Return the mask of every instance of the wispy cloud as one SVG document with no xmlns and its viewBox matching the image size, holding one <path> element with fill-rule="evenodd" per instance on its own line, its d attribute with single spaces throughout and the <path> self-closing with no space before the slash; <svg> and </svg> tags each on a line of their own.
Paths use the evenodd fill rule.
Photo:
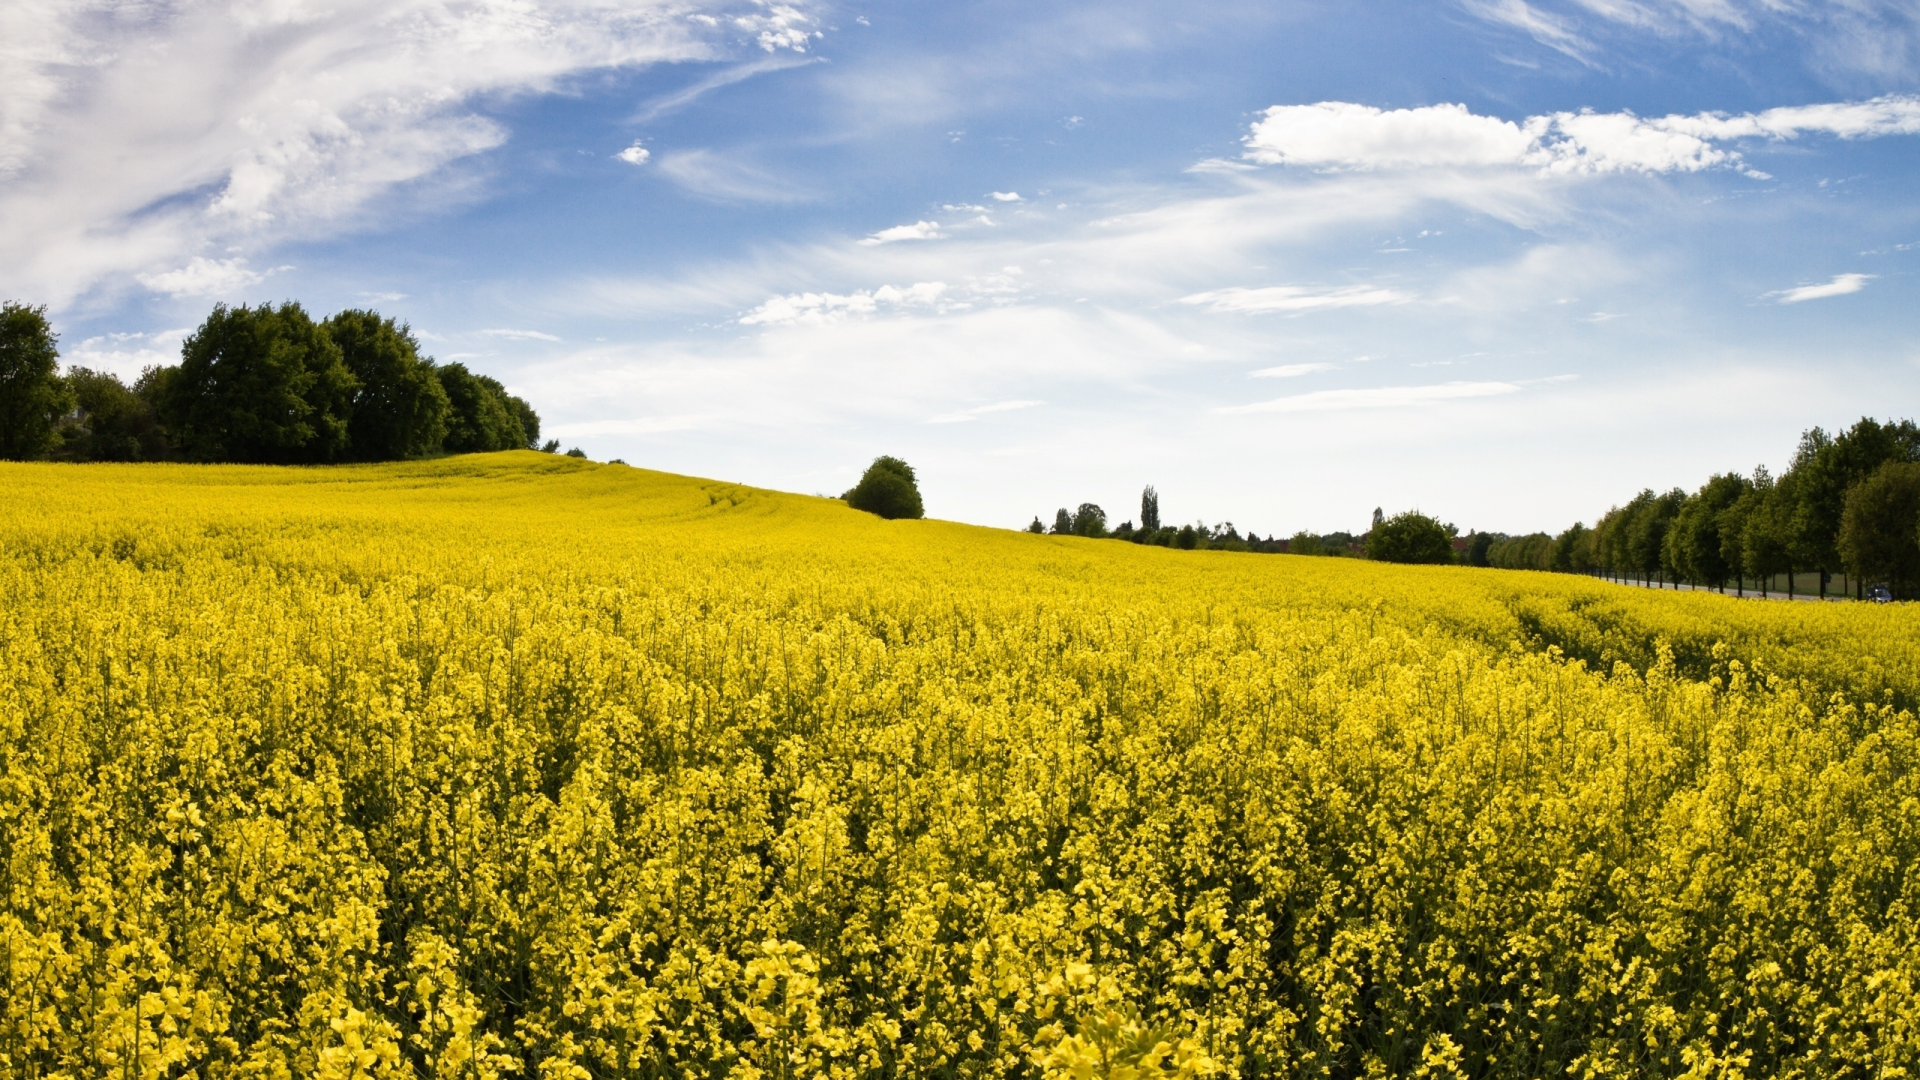
<svg viewBox="0 0 1920 1080">
<path fill-rule="evenodd" d="M 349 0 L 323 5 L 284 3 L 233 6 L 221 0 L 179 0 L 123 18 L 95 5 L 23 0 L 7 7 L 8 60 L 0 74 L 0 292 L 36 295 L 60 304 L 106 280 L 146 281 L 162 292 L 201 280 L 175 270 L 194 253 L 212 249 L 257 253 L 287 239 L 337 233 L 343 221 L 365 226 L 396 191 L 436 179 L 457 191 L 449 166 L 504 143 L 507 129 L 478 111 L 489 96 L 547 92 L 579 72 L 724 57 L 744 35 L 761 48 L 802 49 L 811 30 L 811 3 L 760 6 L 743 0 L 642 0 L 617 6 L 593 0 L 531 0 L 523 4 L 449 4 L 436 0 Z M 705 24 L 686 15 L 712 11 Z"/>
<path fill-rule="evenodd" d="M 558 342 L 563 339 L 553 334 L 532 330 L 503 328 L 483 329 L 481 333 L 487 336 L 512 340 L 532 340 L 552 342 Z"/>
<path fill-rule="evenodd" d="M 1198 293 L 1181 298 L 1183 304 L 1206 306 L 1213 311 L 1256 314 L 1261 313 L 1282 313 L 1295 314 L 1324 309 L 1404 303 L 1414 298 L 1405 292 L 1373 286 L 1356 285 L 1336 287 L 1278 286 L 1259 288 L 1235 287 Z"/>
<path fill-rule="evenodd" d="M 633 114 L 632 121 L 637 124 L 646 124 L 684 108 L 711 91 L 741 82 L 760 74 L 825 62 L 821 57 L 795 55 L 789 52 L 767 56 L 750 62 L 728 66 L 682 89 L 647 101 Z"/>
<path fill-rule="evenodd" d="M 809 201 L 813 195 L 792 182 L 754 164 L 738 151 L 719 151 L 705 147 L 664 153 L 658 157 L 657 170 L 688 193 L 706 200 L 720 202 L 792 203 Z"/>
<path fill-rule="evenodd" d="M 929 418 L 928 423 L 955 423 L 973 421 L 984 415 L 1003 412 L 1021 410 L 1043 405 L 1044 402 L 1036 400 L 1008 400 L 942 414 Z"/>
<path fill-rule="evenodd" d="M 1258 403 L 1215 409 L 1222 413 L 1301 412 L 1408 407 L 1446 401 L 1503 395 L 1518 392 L 1522 386 L 1511 382 L 1451 382 L 1445 384 L 1320 391 L 1285 397 Z"/>
<path fill-rule="evenodd" d="M 1461 0 L 1463 6 L 1469 13 L 1489 22 L 1523 31 L 1539 43 L 1584 63 L 1590 63 L 1591 45 L 1576 32 L 1571 21 L 1535 7 L 1523 0 Z"/>
<path fill-rule="evenodd" d="M 1327 363 L 1297 363 L 1299 364 L 1282 365 L 1256 370 L 1249 373 L 1249 377 L 1290 378 L 1336 369 L 1338 365 Z"/>
<path fill-rule="evenodd" d="M 1867 282 L 1877 275 L 1858 273 L 1842 273 L 1825 283 L 1801 286 L 1769 293 L 1765 296 L 1781 304 L 1790 304 L 1856 293 L 1864 289 Z"/>
</svg>

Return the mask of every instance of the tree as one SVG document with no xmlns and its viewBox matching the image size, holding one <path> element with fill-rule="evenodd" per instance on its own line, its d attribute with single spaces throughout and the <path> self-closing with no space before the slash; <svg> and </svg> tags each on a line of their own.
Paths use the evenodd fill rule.
<svg viewBox="0 0 1920 1080">
<path fill-rule="evenodd" d="M 371 311 L 349 310 L 335 314 L 322 324 L 358 383 L 352 404 L 349 427 L 350 457 L 365 461 L 398 460 L 439 451 L 446 436 L 450 401 L 430 363 L 420 358 L 418 342 L 407 327 Z"/>
<path fill-rule="evenodd" d="M 1077 509 L 1072 520 L 1072 530 L 1074 535 L 1097 538 L 1106 536 L 1106 515 L 1103 509 L 1092 503 L 1082 503 Z"/>
<path fill-rule="evenodd" d="M 1046 530 L 1039 517 L 1036 515 L 1026 530 L 1029 534 L 1044 534 Z"/>
<path fill-rule="evenodd" d="M 1489 553 L 1496 540 L 1495 534 L 1481 533 L 1475 533 L 1466 554 L 1466 563 L 1471 566 L 1478 567 L 1489 567 Z"/>
<path fill-rule="evenodd" d="M 1064 508 L 1059 508 L 1056 513 L 1055 521 L 1050 531 L 1051 535 L 1073 535 L 1073 515 Z"/>
<path fill-rule="evenodd" d="M 78 461 L 142 461 L 161 460 L 168 456 L 169 445 L 150 401 L 127 387 L 112 373 L 74 367 L 63 379 L 74 408 L 60 423 L 58 457 Z"/>
<path fill-rule="evenodd" d="M 1846 572 L 1858 579 L 1878 579 L 1886 582 L 1896 598 L 1907 599 L 1920 595 L 1920 462 L 1886 461 L 1868 477 L 1847 490 L 1837 544 Z"/>
<path fill-rule="evenodd" d="M 529 443 L 518 417 L 509 405 L 500 383 L 488 377 L 474 375 L 461 363 L 450 363 L 433 368 L 434 372 L 449 402 L 443 448 L 452 453 L 488 452 L 526 447 Z"/>
<path fill-rule="evenodd" d="M 1143 491 L 1141 499 L 1141 530 L 1148 532 L 1157 531 L 1161 526 L 1158 495 L 1154 485 L 1147 485 Z"/>
<path fill-rule="evenodd" d="M 1594 532 L 1581 523 L 1577 522 L 1555 538 L 1550 558 L 1551 569 L 1558 572 L 1585 573 L 1596 567 L 1593 549 Z"/>
<path fill-rule="evenodd" d="M 58 359 L 57 338 L 46 319 L 44 306 L 34 307 L 11 301 L 0 308 L 0 459 L 26 460 L 43 456 L 52 445 L 57 418 L 69 408 L 68 396 L 57 375 Z"/>
<path fill-rule="evenodd" d="M 923 506 L 914 470 L 902 460 L 888 456 L 875 458 L 857 485 L 842 496 L 851 507 L 872 513 L 886 519 L 923 518 Z"/>
<path fill-rule="evenodd" d="M 1782 486 L 1789 486 L 1795 496 L 1787 545 L 1795 562 L 1829 573 L 1842 569 L 1839 536 L 1848 490 L 1889 461 L 1920 461 L 1920 431 L 1911 420 L 1885 424 L 1864 417 L 1847 431 L 1833 437 L 1816 427 L 1805 433 Z"/>
<path fill-rule="evenodd" d="M 1667 531 L 1685 499 L 1685 493 L 1676 488 L 1663 495 L 1656 495 L 1648 488 L 1629 505 L 1630 517 L 1625 524 L 1625 551 L 1628 567 L 1639 572 L 1649 581 L 1664 569 L 1671 569 L 1666 558 L 1665 540 Z"/>
<path fill-rule="evenodd" d="M 1693 582 L 1715 586 L 1722 585 L 1735 571 L 1737 564 L 1727 558 L 1720 533 L 1724 514 L 1738 503 L 1751 485 L 1739 473 L 1715 474 L 1693 496 L 1685 497 L 1666 535 L 1667 562 Z"/>
<path fill-rule="evenodd" d="M 1446 563 L 1452 560 L 1451 530 L 1436 519 L 1416 511 L 1406 511 L 1386 519 L 1376 512 L 1379 520 L 1367 536 L 1366 557 L 1373 560 L 1401 563 Z"/>
<path fill-rule="evenodd" d="M 358 384 L 328 334 L 295 302 L 232 309 L 220 304 L 183 346 L 181 365 L 163 381 L 165 392 L 158 404 L 160 416 L 179 450 L 195 460 L 264 463 L 315 463 L 339 460 L 348 455 L 351 407 Z"/>
<path fill-rule="evenodd" d="M 1325 549 L 1319 536 L 1303 530 L 1294 534 L 1287 542 L 1287 552 L 1291 554 L 1315 556 L 1326 554 Z"/>
</svg>

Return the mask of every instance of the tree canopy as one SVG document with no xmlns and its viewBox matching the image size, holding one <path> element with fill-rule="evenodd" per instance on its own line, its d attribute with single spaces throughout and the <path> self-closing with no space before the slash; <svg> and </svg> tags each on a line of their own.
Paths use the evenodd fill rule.
<svg viewBox="0 0 1920 1080">
<path fill-rule="evenodd" d="M 917 519 L 924 516 L 923 504 L 913 469 L 902 460 L 887 455 L 875 459 L 855 486 L 842 496 L 851 507 L 888 519 Z"/>
<path fill-rule="evenodd" d="M 45 309 L 11 301 L 0 308 L 0 458 L 28 459 L 44 455 L 52 444 L 56 421 L 68 405 L 68 393 L 59 379 L 57 339 L 45 315 Z"/>
<path fill-rule="evenodd" d="M 1452 561 L 1452 529 L 1432 517 L 1416 511 L 1410 510 L 1388 517 L 1376 511 L 1377 522 L 1369 533 L 1366 543 L 1366 556 L 1373 560 L 1400 563 L 1444 563 Z"/>
</svg>

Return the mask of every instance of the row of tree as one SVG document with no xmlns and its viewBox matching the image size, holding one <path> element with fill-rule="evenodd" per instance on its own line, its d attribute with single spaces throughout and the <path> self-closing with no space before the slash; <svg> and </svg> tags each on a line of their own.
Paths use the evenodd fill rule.
<svg viewBox="0 0 1920 1080">
<path fill-rule="evenodd" d="M 1858 593 L 1868 581 L 1886 583 L 1895 598 L 1920 598 L 1920 429 L 1910 420 L 1884 423 L 1865 417 L 1843 433 L 1831 434 L 1817 427 L 1804 433 L 1786 470 L 1776 478 L 1762 465 L 1748 475 L 1732 472 L 1712 476 L 1696 490 L 1643 491 L 1625 505 L 1612 508 L 1591 528 L 1579 523 L 1555 536 L 1474 536 L 1468 560 L 1476 565 L 1600 574 L 1646 582 L 1684 582 L 1721 589 L 1787 576 L 1790 590 L 1798 591 L 1797 577 L 1808 574 L 1823 597 L 1835 574 L 1846 573 Z"/>
<path fill-rule="evenodd" d="M 1817 427 L 1804 433 L 1786 470 L 1776 478 L 1762 465 L 1748 475 L 1732 472 L 1713 476 L 1697 490 L 1643 491 L 1626 505 L 1613 507 L 1592 528 L 1580 522 L 1557 535 L 1472 533 L 1462 539 L 1452 525 L 1414 510 L 1388 517 L 1377 508 L 1367 533 L 1297 533 L 1287 540 L 1240 535 L 1231 525 L 1170 527 L 1160 523 L 1158 494 L 1151 485 L 1143 492 L 1139 528 L 1129 521 L 1110 531 L 1100 506 L 1083 502 L 1075 512 L 1060 509 L 1050 530 L 1036 516 L 1028 532 L 1124 539 L 1165 546 L 1363 557 L 1391 562 L 1440 563 L 1581 573 L 1736 590 L 1785 575 L 1790 591 L 1798 591 L 1797 577 L 1810 574 L 1824 597 L 1835 575 L 1845 573 L 1860 593 L 1868 581 L 1885 583 L 1895 599 L 1920 598 L 1920 428 L 1911 420 L 1884 423 L 1864 417 L 1849 429 L 1833 435 Z"/>
<path fill-rule="evenodd" d="M 557 449 L 557 443 L 539 444 L 540 419 L 530 405 L 489 376 L 475 374 L 459 363 L 439 364 L 424 355 L 408 326 L 369 310 L 347 310 L 317 322 L 296 302 L 275 305 L 218 307 L 184 343 L 179 365 L 147 368 L 131 388 L 113 374 L 76 366 L 61 374 L 57 339 L 42 308 L 12 302 L 0 309 L 0 458 L 93 461 L 173 460 L 290 464 L 393 460 L 437 454 L 526 448 Z"/>
</svg>

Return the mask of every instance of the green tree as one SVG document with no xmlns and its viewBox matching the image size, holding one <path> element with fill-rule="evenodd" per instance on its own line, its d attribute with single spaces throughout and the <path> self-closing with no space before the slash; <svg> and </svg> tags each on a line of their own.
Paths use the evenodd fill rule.
<svg viewBox="0 0 1920 1080">
<path fill-rule="evenodd" d="M 14 301 L 0 307 L 0 458 L 22 460 L 40 457 L 52 447 L 57 420 L 70 407 L 66 389 L 58 378 L 57 338 L 45 316 L 45 307 L 32 307 Z"/>
<path fill-rule="evenodd" d="M 1597 567 L 1594 552 L 1594 532 L 1582 523 L 1578 522 L 1555 538 L 1550 559 L 1551 569 L 1558 572 L 1585 573 Z"/>
<path fill-rule="evenodd" d="M 194 460 L 264 463 L 318 463 L 343 459 L 349 453 L 349 422 L 357 382 L 330 337 L 297 303 L 230 308 L 220 304 L 183 346 L 181 365 L 162 381 L 165 391 L 158 403 L 160 417 L 179 451 Z"/>
<path fill-rule="evenodd" d="M 1323 555 L 1325 551 L 1320 537 L 1307 531 L 1301 531 L 1295 533 L 1287 542 L 1287 552 L 1291 554 L 1314 556 Z"/>
<path fill-rule="evenodd" d="M 1911 420 L 1884 424 L 1864 417 L 1844 433 L 1832 437 L 1817 427 L 1805 433 L 1782 485 L 1789 487 L 1794 499 L 1788 543 L 1792 560 L 1799 564 L 1831 574 L 1844 568 L 1839 539 L 1848 490 L 1889 461 L 1920 461 L 1920 431 Z"/>
<path fill-rule="evenodd" d="M 1490 565 L 1489 554 L 1498 537 L 1488 533 L 1475 533 L 1468 548 L 1465 561 L 1468 565 L 1476 567 L 1486 567 Z"/>
<path fill-rule="evenodd" d="M 1093 503 L 1082 503 L 1077 509 L 1072 520 L 1072 530 L 1075 535 L 1094 538 L 1103 537 L 1107 534 L 1106 523 L 1106 515 L 1103 509 Z"/>
<path fill-rule="evenodd" d="M 58 457 L 78 461 L 160 461 L 168 456 L 169 445 L 151 403 L 110 373 L 75 367 L 63 379 L 74 408 L 60 423 Z"/>
<path fill-rule="evenodd" d="M 1910 599 L 1920 594 L 1920 462 L 1888 461 L 1847 491 L 1837 543 L 1845 570 L 1857 579 L 1877 579 L 1886 582 L 1897 598 Z"/>
<path fill-rule="evenodd" d="M 1746 493 L 1752 485 L 1739 473 L 1715 474 L 1693 495 L 1684 498 L 1665 537 L 1667 563 L 1692 582 L 1712 586 L 1722 586 L 1735 572 L 1737 563 L 1728 560 L 1721 532 L 1724 516 Z"/>
<path fill-rule="evenodd" d="M 1059 508 L 1056 513 L 1055 521 L 1050 531 L 1051 535 L 1073 535 L 1073 515 L 1064 508 Z"/>
<path fill-rule="evenodd" d="M 455 453 L 490 452 L 527 447 L 528 443 L 519 419 L 507 402 L 504 390 L 497 381 L 485 376 L 475 376 L 460 362 L 436 366 L 433 371 L 449 402 L 443 446 L 447 451 Z"/>
<path fill-rule="evenodd" d="M 1437 519 L 1416 511 L 1406 511 L 1388 518 L 1376 512 L 1377 522 L 1368 534 L 1366 545 L 1367 559 L 1400 563 L 1446 563 L 1452 560 L 1451 530 Z"/>
<path fill-rule="evenodd" d="M 450 401 L 430 363 L 420 358 L 418 342 L 407 327 L 371 311 L 349 310 L 335 314 L 322 324 L 358 383 L 352 404 L 349 432 L 351 456 L 360 461 L 381 461 L 416 457 L 440 450 L 447 431 Z"/>
<path fill-rule="evenodd" d="M 889 519 L 917 519 L 924 516 L 922 500 L 914 470 L 902 460 L 887 455 L 875 459 L 855 486 L 842 496 L 851 507 Z"/>
<path fill-rule="evenodd" d="M 1037 514 L 1026 529 L 1027 532 L 1033 534 L 1044 534 L 1046 529 Z"/>
<path fill-rule="evenodd" d="M 1158 492 L 1153 485 L 1147 485 L 1143 491 L 1141 499 L 1141 530 L 1148 532 L 1157 531 L 1161 526 Z"/>
</svg>

